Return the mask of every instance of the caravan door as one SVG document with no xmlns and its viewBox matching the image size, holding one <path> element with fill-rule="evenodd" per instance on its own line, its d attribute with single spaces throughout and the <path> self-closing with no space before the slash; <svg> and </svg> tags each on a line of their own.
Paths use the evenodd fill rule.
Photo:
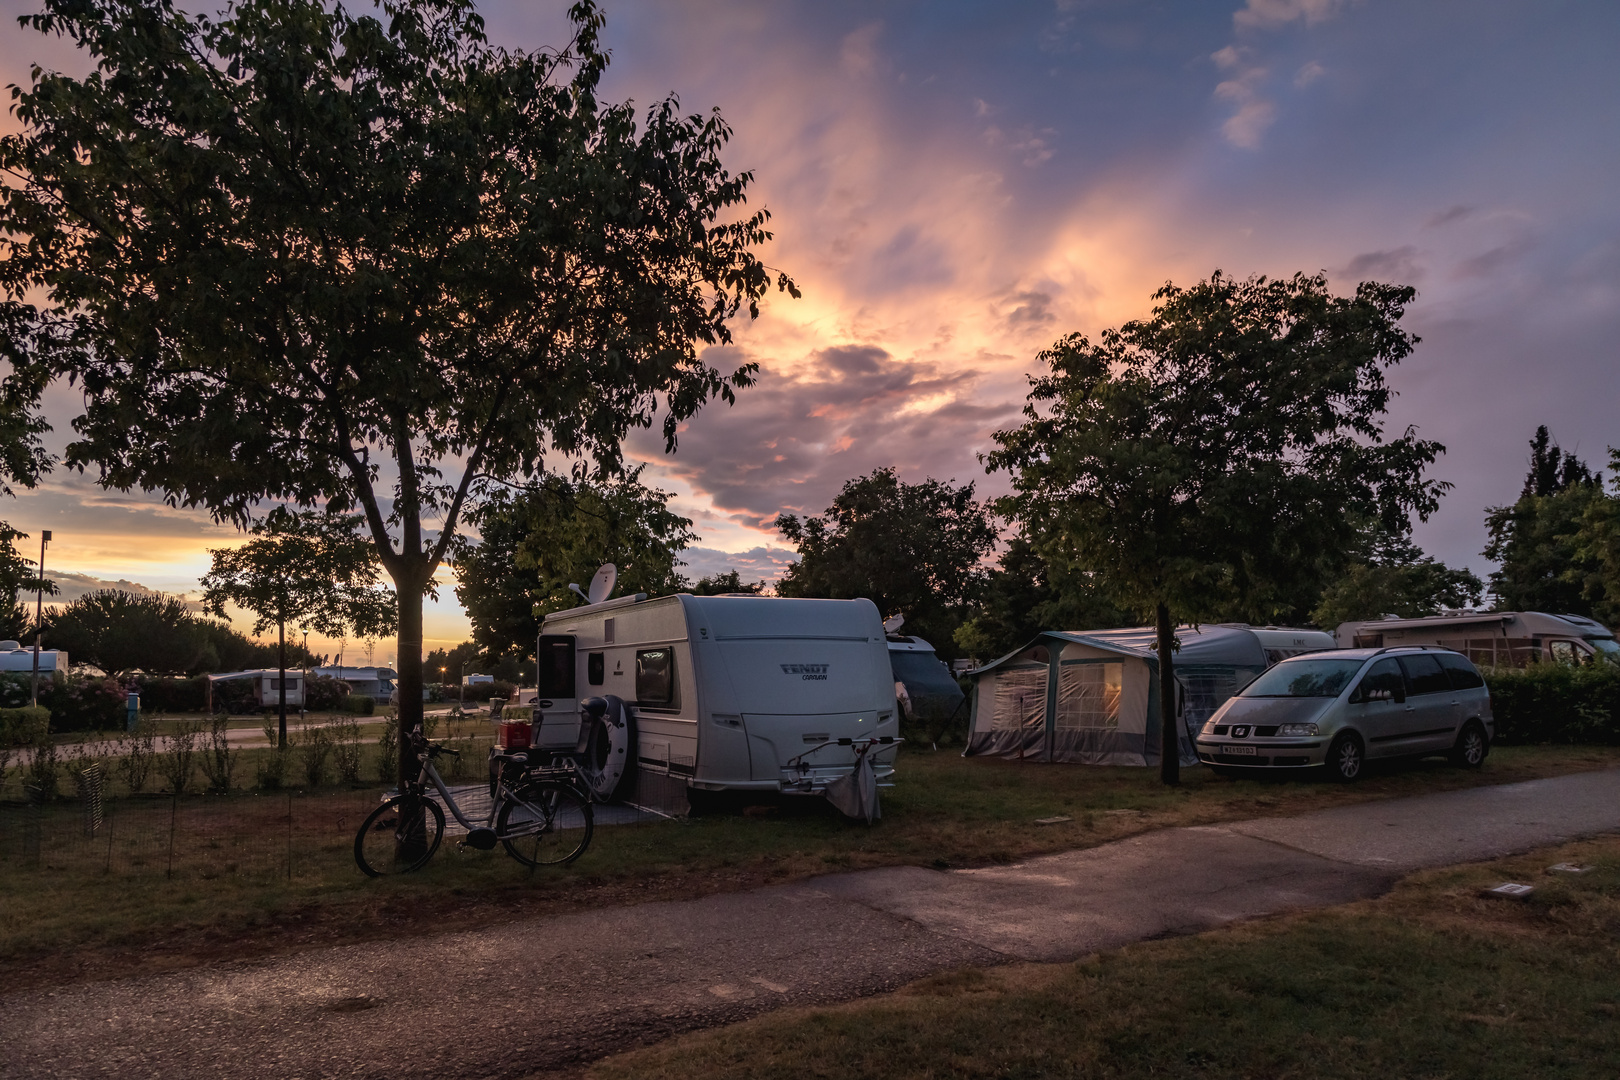
<svg viewBox="0 0 1620 1080">
<path fill-rule="evenodd" d="M 533 745 L 557 749 L 572 749 L 576 745 L 580 728 L 576 660 L 576 638 L 572 635 L 540 635 L 537 647 L 537 694 L 533 717 Z"/>
</svg>

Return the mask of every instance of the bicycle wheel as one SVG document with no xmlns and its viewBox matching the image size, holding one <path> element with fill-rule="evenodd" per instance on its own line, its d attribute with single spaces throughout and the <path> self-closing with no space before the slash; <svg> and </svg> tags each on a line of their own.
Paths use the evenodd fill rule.
<svg viewBox="0 0 1620 1080">
<path fill-rule="evenodd" d="M 361 871 L 372 877 L 412 872 L 419 869 L 431 859 L 441 842 L 445 826 L 444 812 L 436 802 L 423 796 L 396 795 L 385 801 L 370 814 L 357 833 L 354 848 L 355 859 Z M 422 829 L 414 844 L 405 833 L 412 804 L 422 813 Z"/>
<path fill-rule="evenodd" d="M 517 860 L 529 866 L 566 864 L 579 857 L 589 845 L 594 826 L 592 805 L 571 786 L 547 781 L 534 781 L 520 787 L 505 801 L 497 815 L 495 829 L 508 853 Z"/>
</svg>

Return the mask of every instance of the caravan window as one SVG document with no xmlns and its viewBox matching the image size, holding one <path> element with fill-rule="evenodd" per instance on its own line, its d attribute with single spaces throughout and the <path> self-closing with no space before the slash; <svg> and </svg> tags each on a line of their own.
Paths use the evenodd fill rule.
<svg viewBox="0 0 1620 1080">
<path fill-rule="evenodd" d="M 674 702 L 675 689 L 673 651 L 669 645 L 653 649 L 638 650 L 636 654 L 636 697 L 638 706 L 671 706 Z"/>
</svg>

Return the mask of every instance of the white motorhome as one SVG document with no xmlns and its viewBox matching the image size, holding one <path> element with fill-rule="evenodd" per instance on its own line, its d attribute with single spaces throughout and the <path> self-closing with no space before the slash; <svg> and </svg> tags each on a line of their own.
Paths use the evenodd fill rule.
<svg viewBox="0 0 1620 1080">
<path fill-rule="evenodd" d="M 1461 652 L 1479 667 L 1522 667 L 1535 662 L 1586 663 L 1600 654 L 1620 659 L 1620 648 L 1612 631 L 1591 619 L 1575 615 L 1554 615 L 1536 612 L 1497 612 L 1456 614 L 1414 619 L 1387 619 L 1341 623 L 1335 635 L 1339 648 L 1433 645 Z"/>
<path fill-rule="evenodd" d="M 538 686 L 533 739 L 538 748 L 575 749 L 581 733 L 581 701 L 612 695 L 628 705 L 631 768 L 617 794 L 644 805 L 668 802 L 668 792 L 739 790 L 816 794 L 855 767 L 857 756 L 849 741 L 898 736 L 896 697 L 885 632 L 876 607 L 868 600 L 832 600 L 678 594 L 649 600 L 640 595 L 605 601 L 547 615 L 538 644 Z M 893 773 L 894 751 L 886 747 L 874 752 L 873 766 L 880 781 Z"/>
</svg>

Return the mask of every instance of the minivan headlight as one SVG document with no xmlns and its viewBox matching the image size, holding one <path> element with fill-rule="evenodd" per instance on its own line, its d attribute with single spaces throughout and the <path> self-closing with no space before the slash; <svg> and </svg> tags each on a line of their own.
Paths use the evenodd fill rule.
<svg viewBox="0 0 1620 1080">
<path fill-rule="evenodd" d="M 1279 726 L 1277 733 L 1280 736 L 1315 736 L 1321 733 L 1316 723 L 1287 723 Z"/>
</svg>

